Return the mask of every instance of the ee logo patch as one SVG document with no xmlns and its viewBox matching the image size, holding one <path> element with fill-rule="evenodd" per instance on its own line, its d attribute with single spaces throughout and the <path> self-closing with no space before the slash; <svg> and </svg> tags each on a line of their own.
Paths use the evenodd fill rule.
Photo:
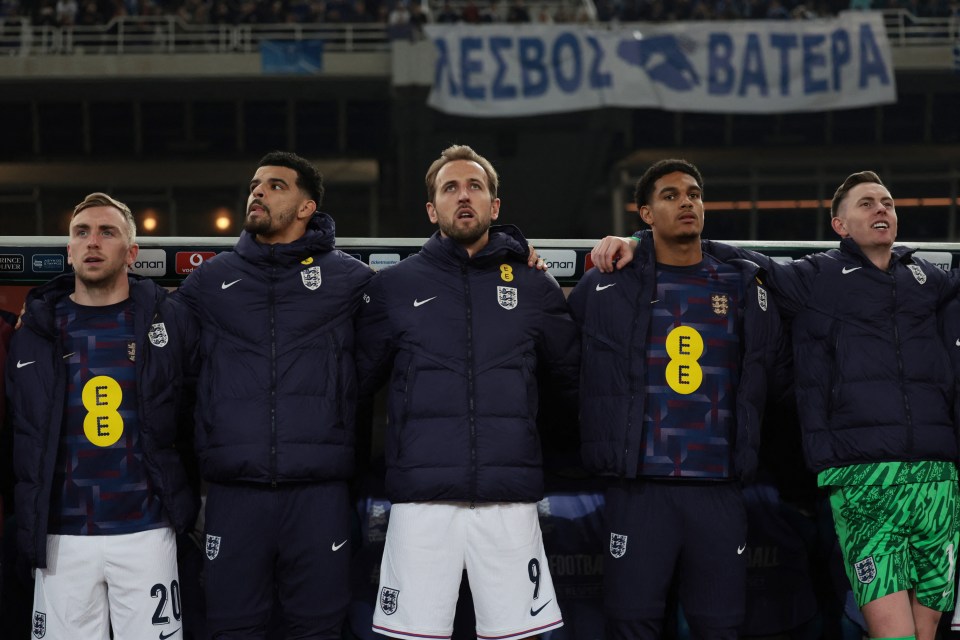
<svg viewBox="0 0 960 640">
<path fill-rule="evenodd" d="M 511 282 L 514 278 L 513 271 L 511 266 L 507 264 L 503 264 L 499 266 L 501 278 L 504 282 Z"/>
<path fill-rule="evenodd" d="M 81 396 L 83 405 L 87 410 L 83 425 L 85 435 L 92 444 L 101 447 L 108 447 L 117 442 L 123 433 L 123 420 L 118 410 L 122 401 L 122 391 L 116 380 L 107 376 L 96 376 L 87 382 L 83 387 Z"/>
<path fill-rule="evenodd" d="M 666 381 L 670 388 L 680 394 L 689 394 L 697 390 L 701 386 L 703 375 L 702 369 L 698 362 L 704 351 L 704 343 L 701 335 L 694 328 L 687 326 L 678 326 L 669 333 L 666 339 L 666 350 L 670 360 L 666 368 Z"/>
</svg>

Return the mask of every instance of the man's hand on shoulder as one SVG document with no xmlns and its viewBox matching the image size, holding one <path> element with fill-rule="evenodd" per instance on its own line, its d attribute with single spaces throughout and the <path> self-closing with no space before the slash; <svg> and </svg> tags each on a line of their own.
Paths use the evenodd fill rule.
<svg viewBox="0 0 960 640">
<path fill-rule="evenodd" d="M 540 257 L 538 255 L 534 246 L 529 244 L 528 267 L 534 267 L 541 271 L 547 271 L 547 266 L 544 260 Z"/>
<path fill-rule="evenodd" d="M 632 261 L 637 242 L 636 238 L 630 237 L 607 236 L 596 244 L 591 253 L 591 258 L 595 267 L 606 274 L 612 272 L 616 269 L 621 269 Z"/>
</svg>

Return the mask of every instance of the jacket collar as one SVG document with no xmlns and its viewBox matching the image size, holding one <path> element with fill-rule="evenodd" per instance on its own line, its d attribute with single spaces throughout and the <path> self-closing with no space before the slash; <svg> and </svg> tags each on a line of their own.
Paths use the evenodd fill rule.
<svg viewBox="0 0 960 640">
<path fill-rule="evenodd" d="M 841 238 L 840 247 L 841 251 L 849 255 L 866 266 L 875 266 L 872 262 L 863 252 L 860 246 L 850 237 Z M 891 265 L 896 262 L 907 264 L 912 263 L 912 257 L 916 249 L 901 245 L 896 245 L 892 247 L 892 254 Z"/>
<path fill-rule="evenodd" d="M 25 302 L 26 312 L 23 317 L 24 324 L 45 335 L 54 335 L 54 310 L 57 303 L 74 292 L 76 283 L 75 273 L 64 273 L 31 290 L 28 294 Z M 127 273 L 130 290 L 129 299 L 132 299 L 136 307 L 145 310 L 154 308 L 156 300 L 166 294 L 163 288 L 155 285 L 151 279 L 137 274 Z"/>
<path fill-rule="evenodd" d="M 319 211 L 310 218 L 305 234 L 291 243 L 275 244 L 263 244 L 257 241 L 254 236 L 246 231 L 242 232 L 234 249 L 245 260 L 254 264 L 272 264 L 289 265 L 298 263 L 306 257 L 317 253 L 328 252 L 335 248 L 335 224 L 333 218 L 327 214 Z"/>
<path fill-rule="evenodd" d="M 420 252 L 427 258 L 450 267 L 460 268 L 467 265 L 482 266 L 491 261 L 509 259 L 526 260 L 529 252 L 529 245 L 518 228 L 513 225 L 498 225 L 490 227 L 488 244 L 471 258 L 466 251 L 458 242 L 443 236 L 437 230 L 424 245 Z"/>
</svg>

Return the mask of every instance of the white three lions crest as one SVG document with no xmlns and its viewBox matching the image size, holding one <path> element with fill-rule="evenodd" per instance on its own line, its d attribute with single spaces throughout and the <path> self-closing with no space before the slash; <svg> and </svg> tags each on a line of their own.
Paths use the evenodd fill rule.
<svg viewBox="0 0 960 640">
<path fill-rule="evenodd" d="M 315 290 L 319 288 L 321 284 L 321 272 L 320 267 L 314 266 L 301 271 L 300 273 L 304 286 L 310 290 Z"/>
<path fill-rule="evenodd" d="M 168 343 L 168 335 L 164 323 L 160 322 L 152 325 L 148 333 L 148 338 L 152 345 L 159 347 L 165 347 Z"/>
<path fill-rule="evenodd" d="M 610 537 L 610 553 L 615 558 L 620 558 L 625 554 L 627 546 L 628 536 L 623 534 L 619 534 L 611 532 Z"/>
<path fill-rule="evenodd" d="M 758 303 L 762 311 L 767 311 L 768 306 L 767 299 L 767 294 L 764 288 L 757 286 L 758 299 Z"/>
<path fill-rule="evenodd" d="M 511 310 L 517 307 L 518 301 L 518 292 L 517 288 L 511 287 L 497 286 L 497 296 L 498 302 L 503 309 Z"/>
<path fill-rule="evenodd" d="M 919 266 L 911 263 L 908 267 L 919 284 L 923 285 L 926 282 L 927 278 L 925 274 Z"/>
<path fill-rule="evenodd" d="M 220 536 L 215 536 L 208 534 L 206 536 L 206 555 L 212 562 L 218 555 L 220 546 L 221 538 Z"/>
<path fill-rule="evenodd" d="M 877 577 L 877 569 L 873 558 L 870 556 L 860 561 L 855 563 L 854 568 L 859 582 L 866 584 L 870 583 Z"/>
</svg>

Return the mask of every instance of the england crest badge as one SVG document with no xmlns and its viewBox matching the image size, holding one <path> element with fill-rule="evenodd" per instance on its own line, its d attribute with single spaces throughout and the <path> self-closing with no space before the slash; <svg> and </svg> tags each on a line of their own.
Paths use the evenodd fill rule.
<svg viewBox="0 0 960 640">
<path fill-rule="evenodd" d="M 391 615 L 397 611 L 399 590 L 383 587 L 380 596 L 380 606 L 382 611 L 387 615 Z"/>
<path fill-rule="evenodd" d="M 729 299 L 727 295 L 723 294 L 711 294 L 711 304 L 714 313 L 719 316 L 726 316 L 729 312 Z"/>
<path fill-rule="evenodd" d="M 167 345 L 169 340 L 167 332 L 164 323 L 161 322 L 152 324 L 148 334 L 148 339 L 153 346 L 161 348 Z"/>
<path fill-rule="evenodd" d="M 611 532 L 610 537 L 610 553 L 615 558 L 620 558 L 624 556 L 626 551 L 627 546 L 628 536 L 623 534 L 619 534 Z"/>
<path fill-rule="evenodd" d="M 926 275 L 921 268 L 921 267 L 915 264 L 908 265 L 908 267 L 919 284 L 923 285 L 927 279 Z"/>
<path fill-rule="evenodd" d="M 206 536 L 205 549 L 207 558 L 212 561 L 218 556 L 221 541 L 221 537 L 208 534 Z"/>
<path fill-rule="evenodd" d="M 319 266 L 314 266 L 303 270 L 300 273 L 302 281 L 305 287 L 310 290 L 315 290 L 319 288 L 322 280 L 321 275 L 321 271 Z"/>
<path fill-rule="evenodd" d="M 513 287 L 497 286 L 497 299 L 500 306 L 507 310 L 511 310 L 517 307 L 518 301 L 518 292 L 517 288 Z"/>
<path fill-rule="evenodd" d="M 44 637 L 46 632 L 46 616 L 44 612 L 37 611 L 35 610 L 33 615 L 32 628 L 32 633 L 35 638 L 39 639 Z"/>
<path fill-rule="evenodd" d="M 767 297 L 767 293 L 763 287 L 757 286 L 758 304 L 762 311 L 767 311 L 768 306 Z"/>
<path fill-rule="evenodd" d="M 859 582 L 863 584 L 869 584 L 876 578 L 877 574 L 876 566 L 873 558 L 871 556 L 859 561 L 854 564 L 855 571 Z"/>
</svg>

